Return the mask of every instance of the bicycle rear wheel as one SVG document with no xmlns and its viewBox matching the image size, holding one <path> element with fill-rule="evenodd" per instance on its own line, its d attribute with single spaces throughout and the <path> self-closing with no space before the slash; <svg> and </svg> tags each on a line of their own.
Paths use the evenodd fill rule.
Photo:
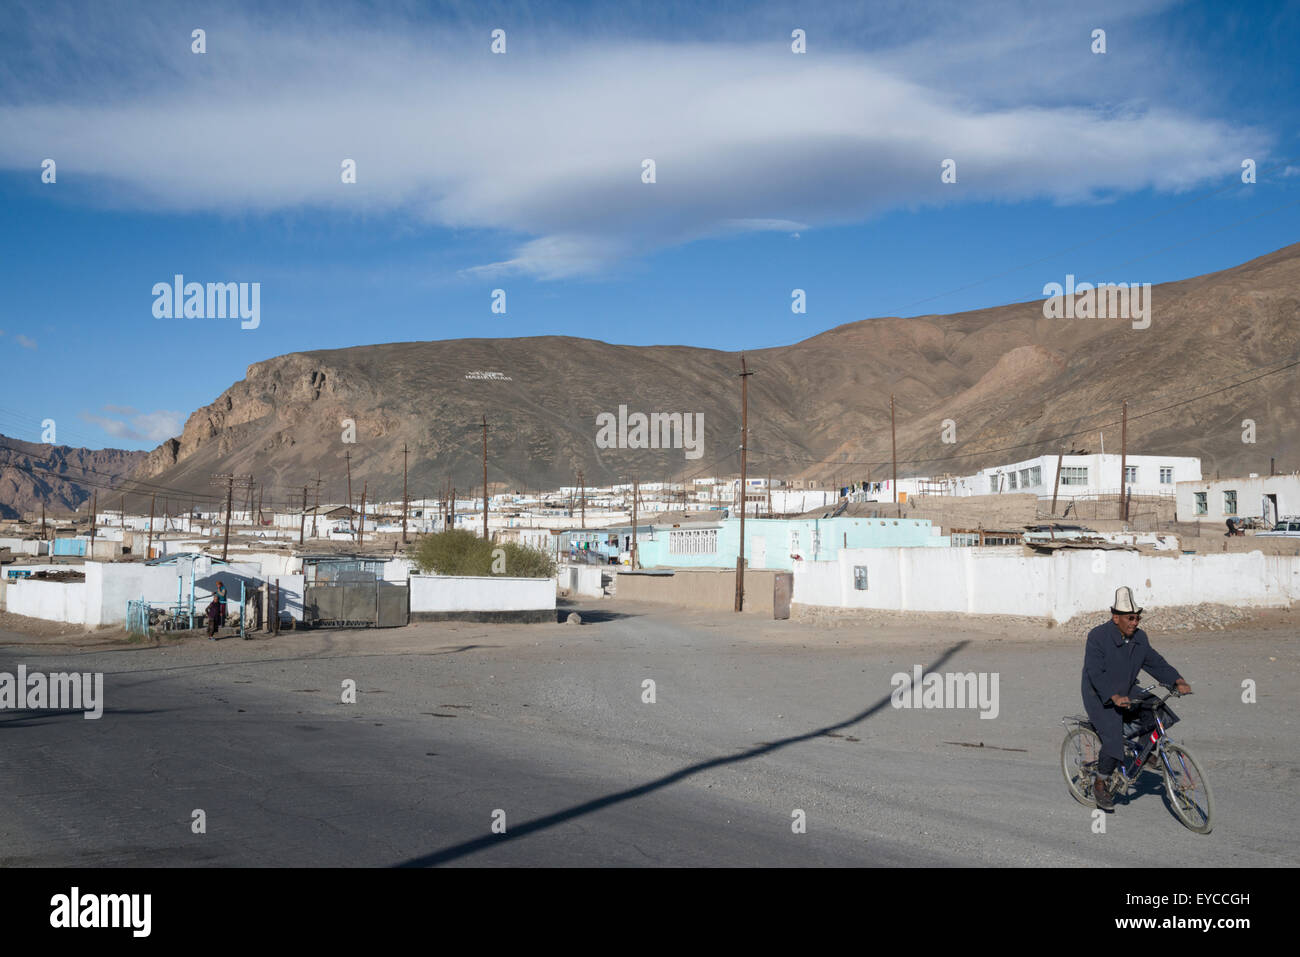
<svg viewBox="0 0 1300 957">
<path fill-rule="evenodd" d="M 1166 791 L 1174 813 L 1187 828 L 1198 834 L 1209 834 L 1213 825 L 1213 797 L 1207 780 L 1190 752 L 1178 745 L 1170 745 L 1165 749 L 1163 768 Z"/>
<path fill-rule="evenodd" d="M 1101 741 L 1094 731 L 1088 728 L 1076 727 L 1068 732 L 1062 744 L 1061 755 L 1062 771 L 1072 797 L 1085 807 L 1097 807 L 1092 792 L 1092 786 L 1101 751 Z"/>
</svg>

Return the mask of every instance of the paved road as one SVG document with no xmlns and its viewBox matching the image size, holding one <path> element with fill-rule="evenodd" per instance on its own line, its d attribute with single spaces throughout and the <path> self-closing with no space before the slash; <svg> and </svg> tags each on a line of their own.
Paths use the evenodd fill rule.
<svg viewBox="0 0 1300 957">
<path fill-rule="evenodd" d="M 1190 834 L 1169 813 L 1153 775 L 1147 790 L 1107 818 L 1106 834 L 1092 833 L 1090 812 L 1067 797 L 1059 768 L 1060 716 L 1077 712 L 1081 636 L 943 625 L 861 625 L 830 629 L 605 601 L 589 625 L 426 624 L 393 631 L 303 633 L 268 640 L 170 643 L 162 647 L 59 645 L 0 634 L 0 670 L 103 671 L 106 703 L 102 720 L 55 712 L 0 712 L 0 865 L 713 865 L 1288 865 L 1300 858 L 1300 779 L 1294 746 L 1300 685 L 1295 629 L 1277 626 L 1152 640 L 1191 679 L 1197 694 L 1183 702 L 1174 736 L 1194 749 L 1214 785 L 1219 823 L 1209 837 Z M 999 717 L 981 720 L 975 710 L 903 710 L 890 706 L 890 676 L 918 664 L 929 670 L 998 673 Z M 1240 702 L 1245 677 L 1258 682 L 1258 704 Z M 344 681 L 356 681 L 357 703 L 341 702 Z M 191 832 L 194 809 L 206 814 L 206 834 Z M 644 679 L 655 681 L 655 703 L 642 703 Z M 795 808 L 806 814 L 806 833 L 792 832 Z M 490 831 L 497 810 L 504 811 L 506 834 Z"/>
</svg>

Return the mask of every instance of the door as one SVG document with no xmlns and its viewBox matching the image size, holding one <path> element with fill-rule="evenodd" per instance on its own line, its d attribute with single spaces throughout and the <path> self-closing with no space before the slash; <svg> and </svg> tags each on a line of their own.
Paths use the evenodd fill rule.
<svg viewBox="0 0 1300 957">
<path fill-rule="evenodd" d="M 792 595 L 793 573 L 778 571 L 774 577 L 774 620 L 789 620 Z"/>
</svg>

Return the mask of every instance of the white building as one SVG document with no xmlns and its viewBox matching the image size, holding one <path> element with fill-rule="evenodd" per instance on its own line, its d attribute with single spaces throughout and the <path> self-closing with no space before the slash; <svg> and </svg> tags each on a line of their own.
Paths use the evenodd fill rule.
<svg viewBox="0 0 1300 957">
<path fill-rule="evenodd" d="M 1057 455 L 1042 455 L 1032 459 L 984 469 L 972 475 L 946 479 L 942 493 L 961 496 L 1012 493 L 1030 493 L 1049 498 L 1054 492 L 1058 459 Z M 1135 496 L 1175 496 L 1178 482 L 1199 482 L 1201 478 L 1201 461 L 1197 457 L 1129 455 L 1124 463 L 1128 491 Z M 1121 488 L 1120 472 L 1122 458 L 1117 453 L 1061 456 L 1061 476 L 1058 494 L 1063 498 L 1118 495 Z"/>
<path fill-rule="evenodd" d="M 1176 491 L 1177 520 L 1222 523 L 1229 517 L 1260 517 L 1272 525 L 1278 518 L 1300 515 L 1300 474 L 1263 476 L 1252 472 L 1248 477 L 1230 478 L 1212 481 L 1187 481 L 1178 483 Z"/>
</svg>

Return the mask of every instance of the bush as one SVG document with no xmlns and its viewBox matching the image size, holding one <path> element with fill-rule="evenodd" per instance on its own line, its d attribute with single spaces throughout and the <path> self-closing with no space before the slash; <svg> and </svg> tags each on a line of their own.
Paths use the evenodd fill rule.
<svg viewBox="0 0 1300 957">
<path fill-rule="evenodd" d="M 547 553 L 512 542 L 492 543 L 466 530 L 458 529 L 419 537 L 408 549 L 408 556 L 423 572 L 449 576 L 470 576 L 489 577 L 494 575 L 530 578 L 549 578 L 555 576 L 556 568 L 553 558 Z"/>
</svg>

